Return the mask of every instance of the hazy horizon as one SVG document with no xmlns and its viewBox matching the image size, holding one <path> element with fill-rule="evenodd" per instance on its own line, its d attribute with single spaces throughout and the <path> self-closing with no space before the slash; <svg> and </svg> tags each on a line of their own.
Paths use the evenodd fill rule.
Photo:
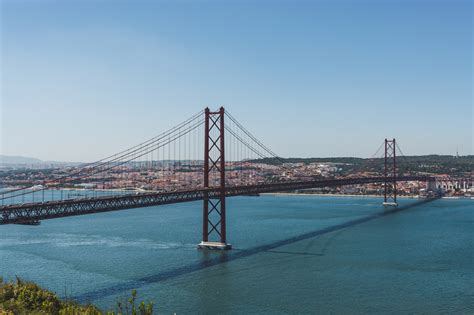
<svg viewBox="0 0 474 315">
<path fill-rule="evenodd" d="M 69 163 L 73 164 L 88 163 L 96 161 L 97 160 L 83 161 L 69 161 L 53 159 L 51 160 L 44 160 L 34 157 L 18 155 L 8 155 L 0 154 L 0 164 L 3 164 L 2 159 L 6 158 L 16 158 L 37 160 L 41 163 Z M 280 157 L 286 159 L 322 159 L 326 158 L 328 159 L 347 158 L 351 158 L 370 159 L 371 157 L 344 156 L 322 156 L 300 157 L 293 156 L 289 157 Z M 408 155 L 408 157 L 419 156 L 451 156 L 455 157 L 455 155 L 431 154 L 425 154 L 421 155 Z M 460 158 L 473 157 L 474 155 L 459 155 Z M 188 160 L 193 161 L 200 161 L 204 159 L 183 159 L 184 161 Z M 156 160 L 155 158 L 154 161 L 169 161 L 165 159 Z M 6 164 L 17 164 L 12 162 L 5 163 Z M 383 159 L 383 157 L 375 157 L 378 159 Z M 17 163 L 19 164 L 32 164 L 30 163 Z M 131 163 L 137 162 L 139 161 L 131 161 Z M 173 159 L 169 160 L 173 162 Z M 231 160 L 226 162 L 232 162 Z M 269 159 L 268 157 L 264 159 Z"/>
</svg>

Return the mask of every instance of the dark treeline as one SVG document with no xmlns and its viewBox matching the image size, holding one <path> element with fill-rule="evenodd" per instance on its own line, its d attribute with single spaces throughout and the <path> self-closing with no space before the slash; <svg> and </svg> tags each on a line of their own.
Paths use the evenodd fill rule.
<svg viewBox="0 0 474 315">
<path fill-rule="evenodd" d="M 398 164 L 399 172 L 440 174 L 447 174 L 455 176 L 465 176 L 473 171 L 474 159 L 474 155 L 461 156 L 459 157 L 448 155 L 422 155 L 420 156 L 399 156 L 397 160 Z M 268 158 L 253 160 L 250 162 L 278 165 L 285 163 L 302 163 L 306 164 L 317 163 L 331 163 L 338 166 L 343 174 L 348 173 L 355 172 L 372 171 L 377 172 L 381 170 L 384 164 L 384 158 L 367 158 L 345 157 L 328 157 L 326 158 Z"/>
</svg>

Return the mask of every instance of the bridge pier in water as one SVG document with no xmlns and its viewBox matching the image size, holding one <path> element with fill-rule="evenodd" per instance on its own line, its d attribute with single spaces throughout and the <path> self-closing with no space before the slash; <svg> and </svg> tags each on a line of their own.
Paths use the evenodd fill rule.
<svg viewBox="0 0 474 315">
<path fill-rule="evenodd" d="M 212 188 L 219 188 L 220 194 L 214 198 L 210 198 L 207 191 L 204 192 L 203 205 L 203 230 L 202 241 L 198 246 L 199 249 L 223 250 L 230 250 L 232 246 L 226 241 L 226 200 L 225 196 L 226 192 L 225 181 L 225 153 L 224 132 L 225 128 L 224 121 L 224 108 L 220 107 L 219 111 L 215 112 L 211 112 L 208 107 L 205 109 L 204 134 L 204 189 Z"/>
</svg>

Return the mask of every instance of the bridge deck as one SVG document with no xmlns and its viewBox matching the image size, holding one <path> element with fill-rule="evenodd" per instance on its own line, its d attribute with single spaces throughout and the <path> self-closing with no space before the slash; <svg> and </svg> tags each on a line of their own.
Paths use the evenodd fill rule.
<svg viewBox="0 0 474 315">
<path fill-rule="evenodd" d="M 219 188 L 211 188 L 207 189 L 202 189 L 168 192 L 138 193 L 140 194 L 63 200 L 23 204 L 15 204 L 0 207 L 0 224 L 15 224 L 55 218 L 96 213 L 152 206 L 202 200 L 205 198 L 216 198 L 220 196 L 220 192 Z M 286 191 L 301 189 L 317 188 L 361 184 L 386 182 L 386 177 L 369 177 L 365 178 L 354 178 L 323 180 L 301 181 L 293 181 L 252 185 L 226 187 L 226 197 L 234 196 Z M 435 180 L 431 177 L 423 176 L 405 176 L 403 177 L 398 177 L 396 181 L 428 181 Z"/>
</svg>

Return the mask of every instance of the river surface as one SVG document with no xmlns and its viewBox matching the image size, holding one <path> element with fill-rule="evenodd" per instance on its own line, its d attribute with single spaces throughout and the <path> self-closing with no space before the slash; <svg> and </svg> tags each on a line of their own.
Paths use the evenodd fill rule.
<svg viewBox="0 0 474 315">
<path fill-rule="evenodd" d="M 297 196 L 268 196 L 228 198 L 228 239 L 235 249 L 228 252 L 209 252 L 195 249 L 201 237 L 201 202 L 195 202 L 112 212 L 43 221 L 40 226 L 0 225 L 0 275 L 9 280 L 16 276 L 34 281 L 45 287 L 83 302 L 92 302 L 105 309 L 113 308 L 117 300 L 129 295 L 131 289 L 137 288 L 139 299 L 154 300 L 158 313 L 259 314 L 332 313 L 474 313 L 474 202 L 470 200 L 438 200 L 422 204 L 416 199 L 400 199 L 401 211 L 387 212 L 381 205 L 381 199 L 375 198 Z"/>
</svg>

